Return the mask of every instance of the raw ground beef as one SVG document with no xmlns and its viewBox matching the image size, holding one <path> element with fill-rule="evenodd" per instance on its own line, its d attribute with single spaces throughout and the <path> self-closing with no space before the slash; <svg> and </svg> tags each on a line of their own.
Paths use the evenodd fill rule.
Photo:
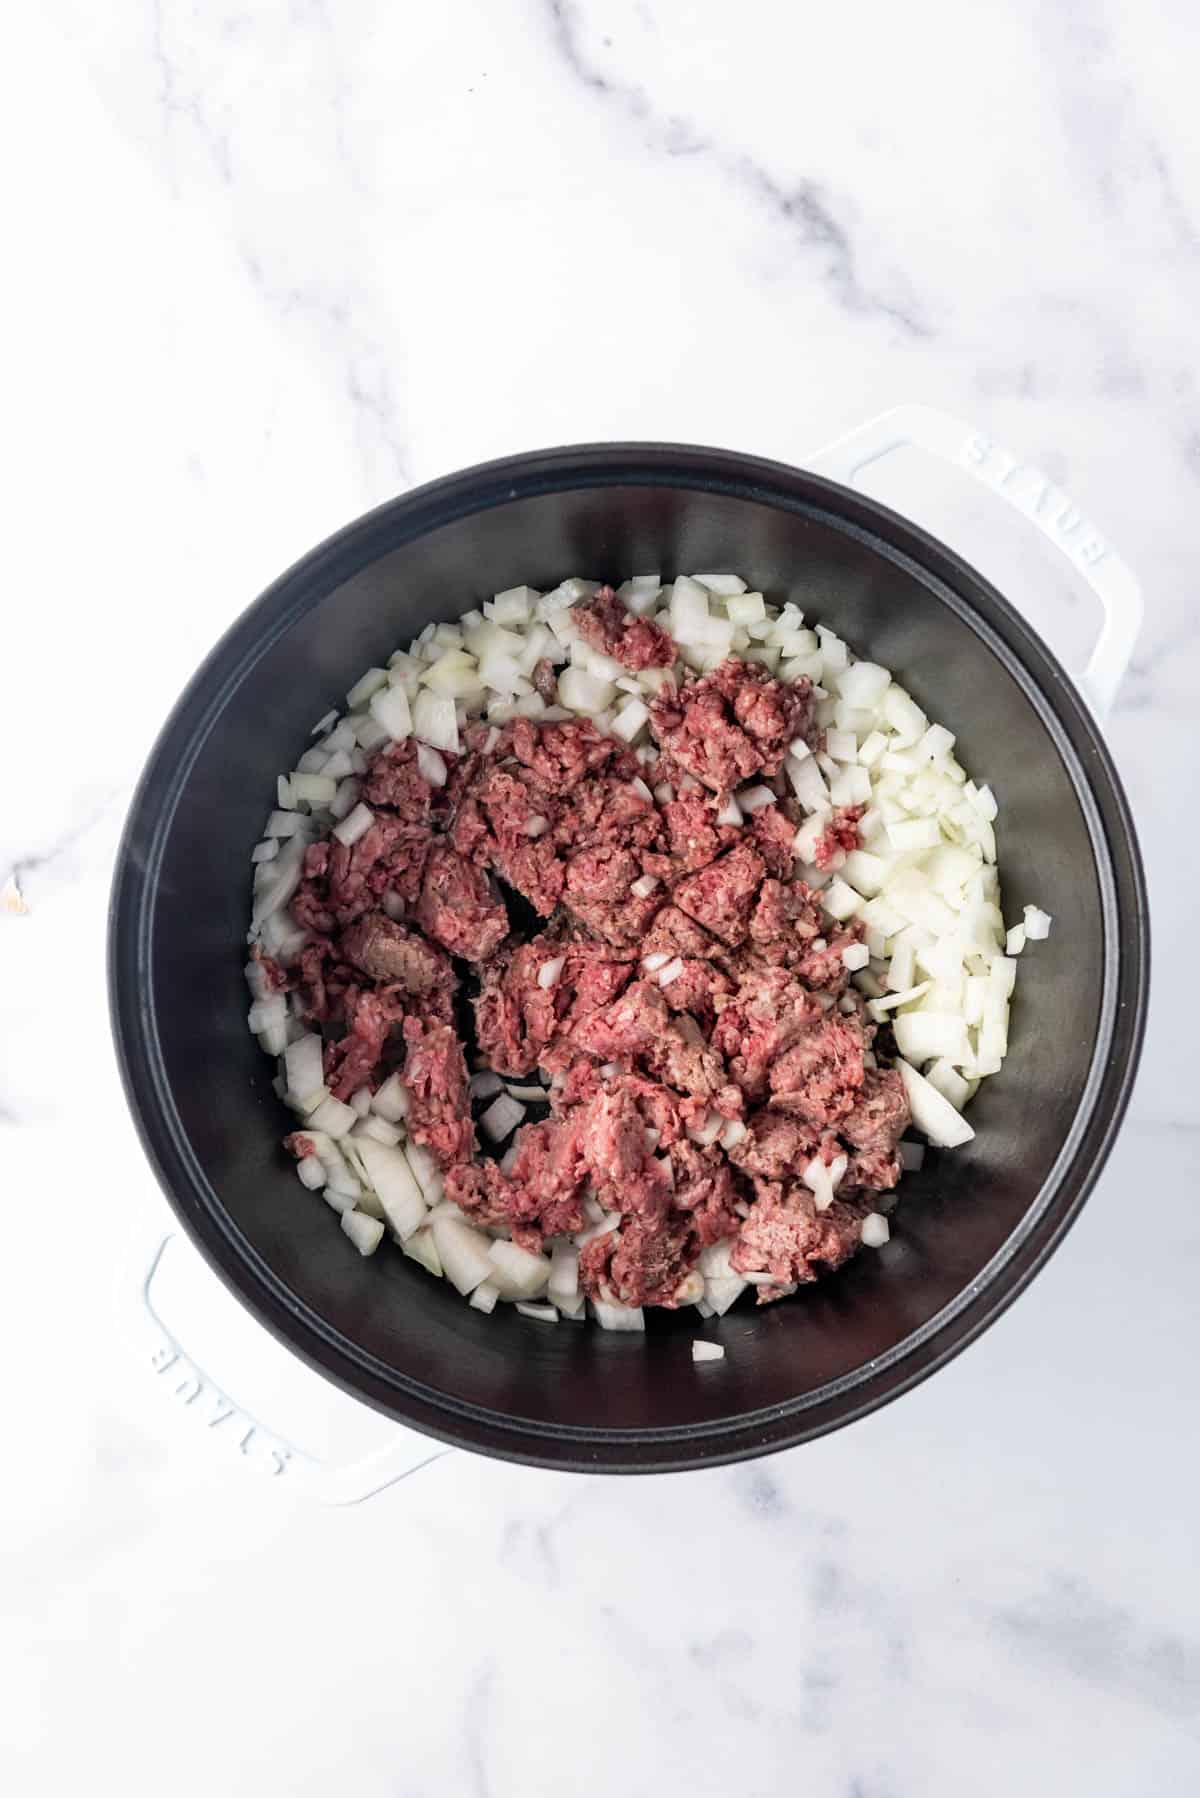
<svg viewBox="0 0 1200 1798">
<path fill-rule="evenodd" d="M 301 1013 L 324 1032 L 326 1084 L 343 1100 L 399 1071 L 409 1095 L 407 1129 L 444 1169 L 447 1194 L 473 1219 L 532 1249 L 609 1214 L 580 1254 L 583 1291 L 624 1304 L 678 1304 L 695 1291 L 688 1279 L 703 1247 L 730 1237 L 734 1269 L 770 1274 L 758 1300 L 775 1298 L 847 1259 L 875 1196 L 899 1179 L 896 1145 L 910 1115 L 900 1076 L 875 1065 L 866 1008 L 848 999 L 842 953 L 862 932 L 827 919 L 818 894 L 793 875 L 797 810 L 782 788 L 742 826 L 717 821 L 722 804 L 739 782 L 774 780 L 791 740 L 817 741 L 809 682 L 786 685 L 732 657 L 703 678 L 665 684 L 650 707 L 661 801 L 650 796 L 637 755 L 584 720 L 467 727 L 465 749 L 436 790 L 422 777 L 411 740 L 373 755 L 360 787 L 373 822 L 351 848 L 332 838 L 310 846 L 291 912 L 309 936 L 292 968 L 269 967 L 268 980 L 297 992 Z M 473 1006 L 476 1064 L 509 1078 L 544 1077 L 548 1115 L 520 1127 L 502 1162 L 477 1154 L 469 1093 L 461 986 Z M 610 587 L 575 612 L 583 639 L 631 669 L 671 666 L 675 647 L 657 624 L 628 615 Z M 838 1197 L 821 1212 L 800 1173 L 814 1156 L 848 1158 Z M 817 862 L 857 845 L 859 806 L 833 813 Z M 557 675 L 551 662 L 534 669 L 536 690 L 551 698 Z M 509 918 L 533 914 L 542 925 L 513 931 Z"/>
<path fill-rule="evenodd" d="M 574 615 L 581 637 L 592 647 L 608 655 L 633 672 L 656 666 L 671 667 L 676 657 L 675 643 L 661 626 L 645 618 L 631 615 L 610 586 L 602 586 L 591 600 L 577 607 Z"/>
</svg>

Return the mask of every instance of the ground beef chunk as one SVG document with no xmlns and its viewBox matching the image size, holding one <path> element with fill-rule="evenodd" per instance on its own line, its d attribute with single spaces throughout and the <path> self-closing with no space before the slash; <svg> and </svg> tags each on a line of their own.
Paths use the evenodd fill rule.
<svg viewBox="0 0 1200 1798">
<path fill-rule="evenodd" d="M 494 897 L 484 874 L 450 847 L 439 843 L 429 852 L 415 917 L 422 930 L 449 952 L 472 962 L 482 962 L 498 948 L 508 934 L 508 919 L 504 906 Z"/>
<path fill-rule="evenodd" d="M 614 1083 L 602 1088 L 583 1110 L 578 1123 L 580 1153 L 591 1174 L 598 1200 L 605 1209 L 629 1212 L 651 1220 L 661 1217 L 670 1202 L 672 1187 L 667 1167 L 657 1156 L 636 1099 L 625 1083 Z"/>
<path fill-rule="evenodd" d="M 431 815 L 432 788 L 419 772 L 416 741 L 411 737 L 386 747 L 375 756 L 362 783 L 362 798 L 371 808 L 388 807 L 402 823 L 425 824 Z"/>
<path fill-rule="evenodd" d="M 839 1125 L 840 1134 L 856 1150 L 890 1156 L 910 1121 L 911 1114 L 906 1090 L 898 1070 L 876 1068 L 865 1070 L 856 1103 Z"/>
<path fill-rule="evenodd" d="M 792 1113 L 818 1130 L 836 1126 L 853 1112 L 863 1087 L 865 1039 L 858 1018 L 831 1009 L 771 1066 L 768 1076 L 773 1107 Z"/>
<path fill-rule="evenodd" d="M 475 1001 L 476 1034 L 480 1051 L 487 1065 L 503 1075 L 524 1076 L 531 1073 L 559 1030 L 558 1008 L 563 998 L 561 979 L 554 987 L 543 988 L 538 978 L 543 968 L 561 958 L 564 952 L 562 944 L 542 935 L 530 942 L 503 950 L 484 967 L 480 991 Z"/>
<path fill-rule="evenodd" d="M 685 957 L 707 959 L 720 954 L 722 946 L 693 919 L 674 905 L 665 905 L 654 917 L 643 946 L 645 953 L 663 952 L 670 956 L 681 955 Z"/>
<path fill-rule="evenodd" d="M 613 1003 L 597 1009 L 579 1022 L 572 1032 L 572 1040 L 577 1048 L 606 1062 L 635 1057 L 650 1051 L 657 1040 L 666 1034 L 669 1024 L 668 1006 L 659 988 L 642 979 L 631 984 Z"/>
<path fill-rule="evenodd" d="M 863 940 L 863 926 L 856 921 L 846 925 L 829 925 L 827 936 L 814 938 L 802 954 L 789 956 L 789 963 L 799 980 L 812 990 L 840 997 L 849 983 L 850 975 L 842 959 L 845 950 Z"/>
<path fill-rule="evenodd" d="M 442 1167 L 451 1167 L 469 1157 L 475 1143 L 467 1088 L 468 1078 L 462 1046 L 453 1028 L 445 1024 L 411 1016 L 405 1019 L 403 1031 L 406 1049 L 402 1078 L 410 1100 L 405 1124 L 414 1141 L 428 1148 Z"/>
<path fill-rule="evenodd" d="M 611 586 L 600 587 L 592 599 L 575 607 L 573 616 L 583 640 L 593 648 L 613 658 L 627 668 L 636 672 L 652 667 L 671 667 L 676 657 L 676 648 L 669 634 L 650 619 L 630 614 Z"/>
<path fill-rule="evenodd" d="M 325 1081 L 335 1097 L 345 1100 L 361 1087 L 371 1084 L 393 1026 L 404 1016 L 403 1002 L 393 995 L 350 989 L 344 1002 L 347 1030 L 340 1040 L 327 1044 L 324 1053 Z"/>
<path fill-rule="evenodd" d="M 774 1180 L 778 1180 L 806 1165 L 816 1152 L 819 1144 L 818 1134 L 799 1118 L 770 1108 L 764 1108 L 754 1113 L 746 1120 L 747 1134 L 728 1152 L 730 1161 L 748 1174 Z"/>
<path fill-rule="evenodd" d="M 571 793 L 588 775 L 619 760 L 622 754 L 621 746 L 612 738 L 603 736 L 587 719 L 537 726 L 530 720 L 518 719 L 505 729 L 497 746 L 497 753 L 512 753 L 523 766 L 529 769 L 538 785 L 550 794 L 563 795 Z"/>
<path fill-rule="evenodd" d="M 803 678 L 790 686 L 772 678 L 760 665 L 729 658 L 710 674 L 679 689 L 667 684 L 650 706 L 652 733 L 669 760 L 718 792 L 726 792 L 758 772 L 776 773 L 792 739 L 809 736 L 813 728 L 812 684 Z"/>
<path fill-rule="evenodd" d="M 721 1010 L 712 1034 L 712 1046 L 724 1057 L 730 1077 L 749 1099 L 755 1101 L 766 1098 L 769 1069 L 824 1016 L 821 1005 L 782 968 L 750 969 L 743 970 L 736 997 Z"/>
<path fill-rule="evenodd" d="M 375 981 L 394 983 L 415 996 L 424 997 L 441 985 L 453 992 L 457 981 L 448 957 L 422 937 L 382 914 L 372 913 L 342 931 L 338 944 L 339 957 Z"/>
<path fill-rule="evenodd" d="M 818 894 L 801 880 L 768 879 L 763 881 L 755 900 L 748 927 L 750 945 L 767 961 L 779 965 L 790 966 L 808 956 L 810 944 L 819 937 L 825 927 Z"/>
<path fill-rule="evenodd" d="M 610 944 L 636 944 L 644 938 L 648 925 L 662 903 L 661 896 L 634 897 L 630 889 L 640 875 L 640 864 L 631 850 L 606 845 L 581 851 L 568 862 L 562 896 L 563 904 L 572 915 Z"/>
<path fill-rule="evenodd" d="M 679 1290 L 698 1257 L 701 1244 L 685 1213 L 651 1223 L 637 1216 L 626 1217 L 618 1229 L 588 1243 L 581 1252 L 579 1274 L 581 1289 L 593 1297 L 630 1306 L 650 1304 L 672 1307 L 679 1303 Z"/>
<path fill-rule="evenodd" d="M 723 1154 L 715 1147 L 702 1147 L 685 1139 L 671 1146 L 669 1155 L 674 1177 L 673 1205 L 675 1209 L 688 1212 L 703 1247 L 739 1230 L 741 1220 L 734 1208 L 740 1196 L 733 1172 Z"/>
<path fill-rule="evenodd" d="M 687 1012 L 703 1023 L 712 1021 L 723 1002 L 734 992 L 734 983 L 731 977 L 719 967 L 706 960 L 688 959 L 683 961 L 682 971 L 662 989 L 670 1010 Z"/>
<path fill-rule="evenodd" d="M 531 678 L 536 692 L 549 704 L 557 703 L 557 668 L 549 658 L 542 658 L 535 664 Z"/>
<path fill-rule="evenodd" d="M 751 822 L 751 829 L 755 845 L 771 875 L 785 881 L 792 875 L 795 864 L 794 842 L 797 828 L 776 805 L 764 805 L 754 813 Z"/>
<path fill-rule="evenodd" d="M 662 753 L 652 776 L 630 750 L 586 721 L 465 725 L 463 754 L 446 756 L 447 781 L 436 789 L 422 777 L 415 741 L 390 744 L 372 755 L 360 782 L 372 825 L 349 847 L 331 836 L 308 847 L 291 914 L 307 938 L 287 969 L 259 955 L 271 990 L 291 992 L 296 1011 L 323 1034 L 326 1085 L 341 1100 L 399 1070 L 408 1093 L 408 1130 L 442 1167 L 447 1195 L 473 1220 L 531 1250 L 582 1230 L 598 1203 L 620 1223 L 582 1249 L 582 1290 L 620 1303 L 678 1305 L 702 1247 L 731 1238 L 734 1267 L 770 1275 L 757 1291 L 763 1303 L 837 1265 L 857 1247 L 861 1218 L 900 1177 L 897 1143 L 909 1117 L 903 1084 L 892 1070 L 867 1064 L 875 1030 L 857 993 L 849 1004 L 842 953 L 863 931 L 828 919 L 819 892 L 794 876 L 793 840 L 801 816 L 779 769 L 794 737 L 818 744 L 808 683 L 785 688 L 760 667 L 731 660 L 701 679 L 665 684 L 651 711 Z M 520 1126 L 502 1163 L 477 1152 L 455 994 L 463 980 L 474 987 L 475 1041 L 484 1065 L 509 1078 L 546 1077 L 549 1117 Z M 671 665 L 670 640 L 604 590 L 577 613 L 583 637 L 631 667 Z M 717 822 L 726 793 L 750 778 L 768 781 L 776 797 L 739 826 Z M 815 1155 L 830 1163 L 847 1157 L 836 1200 L 819 1213 L 801 1172 Z M 856 843 L 861 807 L 835 811 L 817 858 L 837 857 Z M 534 668 L 535 689 L 552 703 L 558 678 L 548 657 Z M 312 1152 L 312 1137 L 296 1131 L 287 1142 L 296 1156 Z M 660 988 L 661 967 L 678 959 L 680 969 Z M 545 928 L 509 927 L 537 912 Z M 646 780 L 671 785 L 658 801 Z"/>
<path fill-rule="evenodd" d="M 743 842 L 709 865 L 677 882 L 672 893 L 674 904 L 724 943 L 733 948 L 745 940 L 755 899 L 765 871 L 762 859 L 750 844 Z"/>
<path fill-rule="evenodd" d="M 835 807 L 828 825 L 817 841 L 814 851 L 814 863 L 820 869 L 829 868 L 840 854 L 848 853 L 861 847 L 859 821 L 867 809 L 863 804 Z"/>
<path fill-rule="evenodd" d="M 823 1213 L 817 1210 L 812 1193 L 803 1184 L 759 1183 L 756 1200 L 740 1228 L 731 1255 L 731 1265 L 736 1272 L 770 1272 L 776 1279 L 779 1288 L 761 1287 L 759 1304 L 797 1285 L 812 1282 L 822 1273 L 834 1270 L 857 1251 L 861 1238 L 861 1221 L 871 1206 L 861 1198 L 834 1201 Z"/>
<path fill-rule="evenodd" d="M 718 806 L 710 795 L 697 786 L 662 807 L 668 837 L 669 859 L 663 872 L 666 877 L 689 873 L 707 866 L 723 851 L 739 841 L 742 833 L 737 825 L 718 824 L 716 817 Z"/>
</svg>

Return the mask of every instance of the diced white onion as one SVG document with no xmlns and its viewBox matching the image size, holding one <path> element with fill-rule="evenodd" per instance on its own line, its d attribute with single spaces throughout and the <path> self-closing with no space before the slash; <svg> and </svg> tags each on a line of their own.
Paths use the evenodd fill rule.
<svg viewBox="0 0 1200 1798">
<path fill-rule="evenodd" d="M 595 1318 L 602 1328 L 610 1331 L 639 1332 L 644 1330 L 644 1316 L 641 1307 L 629 1307 L 613 1304 L 597 1299 L 592 1299 L 592 1307 Z"/>
<path fill-rule="evenodd" d="M 506 1093 L 502 1093 L 480 1117 L 479 1122 L 481 1130 L 492 1141 L 499 1142 L 520 1123 L 525 1114 L 525 1108 Z"/>
<path fill-rule="evenodd" d="M 537 978 L 539 988 L 546 990 L 556 985 L 563 971 L 566 959 L 565 954 L 551 958 L 540 966 Z"/>
<path fill-rule="evenodd" d="M 691 1349 L 693 1362 L 700 1363 L 718 1361 L 724 1358 L 725 1350 L 723 1346 L 717 1343 L 702 1339 L 693 1339 Z"/>
<path fill-rule="evenodd" d="M 419 741 L 417 747 L 417 760 L 419 773 L 430 785 L 439 788 L 445 785 L 448 777 L 447 765 L 439 752 L 425 741 Z"/>
<path fill-rule="evenodd" d="M 890 1239 L 890 1230 L 887 1218 L 880 1213 L 869 1213 L 862 1222 L 860 1235 L 865 1247 L 880 1248 Z"/>
<path fill-rule="evenodd" d="M 865 943 L 855 943 L 842 950 L 841 957 L 843 965 L 848 971 L 855 972 L 867 967 L 870 960 L 870 951 Z"/>
<path fill-rule="evenodd" d="M 372 1109 L 387 1121 L 393 1123 L 401 1122 L 407 1114 L 408 1106 L 408 1095 L 398 1073 L 394 1073 L 386 1079 L 372 1097 Z"/>
<path fill-rule="evenodd" d="M 473 1075 L 467 1085 L 471 1099 L 481 1099 L 493 1097 L 503 1089 L 503 1082 L 500 1076 L 492 1070 L 483 1070 Z"/>
<path fill-rule="evenodd" d="M 365 804 L 358 803 L 345 819 L 335 826 L 332 834 L 340 842 L 349 847 L 358 841 L 371 827 L 374 821 L 374 815 Z"/>
<path fill-rule="evenodd" d="M 671 958 L 668 952 L 653 952 L 642 958 L 641 964 L 644 971 L 649 974 L 654 974 L 667 965 Z"/>
<path fill-rule="evenodd" d="M 302 1184 L 309 1190 L 318 1190 L 326 1184 L 327 1173 L 318 1156 L 310 1155 L 301 1158 L 297 1164 L 297 1174 Z"/>
<path fill-rule="evenodd" d="M 554 1306 L 533 1304 L 518 1301 L 515 1306 L 518 1313 L 534 1320 L 551 1323 L 558 1323 L 558 1313 Z"/>
<path fill-rule="evenodd" d="M 1035 906 L 1029 905 L 1024 908 L 1024 926 L 1026 938 L 1030 941 L 1039 941 L 1048 938 L 1053 920 L 1051 915 Z"/>
<path fill-rule="evenodd" d="M 642 899 L 650 896 L 660 884 L 658 877 L 650 874 L 644 874 L 632 883 L 630 889 L 631 895 L 636 898 Z"/>
<path fill-rule="evenodd" d="M 362 1256 L 372 1255 L 378 1247 L 384 1232 L 384 1227 L 382 1223 L 358 1210 L 349 1210 L 342 1213 L 341 1227 Z"/>
<path fill-rule="evenodd" d="M 914 1123 L 935 1146 L 948 1148 L 958 1146 L 972 1140 L 975 1134 L 974 1130 L 941 1093 L 904 1059 L 898 1058 L 896 1064 L 904 1082 Z"/>
<path fill-rule="evenodd" d="M 685 970 L 685 964 L 682 958 L 674 957 L 665 964 L 657 973 L 657 982 L 660 987 L 665 987 L 681 976 Z"/>
</svg>

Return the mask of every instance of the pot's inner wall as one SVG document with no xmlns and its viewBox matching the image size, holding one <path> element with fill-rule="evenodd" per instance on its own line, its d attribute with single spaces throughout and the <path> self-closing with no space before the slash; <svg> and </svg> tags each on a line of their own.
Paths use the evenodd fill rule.
<svg viewBox="0 0 1200 1798">
<path fill-rule="evenodd" d="M 163 1051 L 182 1121 L 220 1203 L 297 1299 L 382 1363 L 440 1393 L 537 1423 L 634 1429 L 711 1421 L 810 1394 L 893 1349 L 972 1282 L 1036 1203 L 1076 1114 L 1097 1029 L 1103 936 L 1096 867 L 1079 803 L 1062 762 L 1034 709 L 995 655 L 920 577 L 840 527 L 749 500 L 680 489 L 626 487 L 530 497 L 457 521 L 393 551 L 331 593 L 257 664 L 200 753 L 170 833 L 154 923 L 152 973 Z M 891 669 L 934 718 L 955 732 L 967 772 L 992 784 L 1002 807 L 998 830 L 1007 919 L 1032 900 L 1055 914 L 1054 934 L 1023 957 L 1004 1074 L 986 1082 L 970 1114 L 978 1136 L 964 1151 L 931 1154 L 920 1174 L 905 1176 L 892 1243 L 795 1298 L 757 1313 L 739 1308 L 716 1328 L 728 1358 L 698 1370 L 663 1338 L 695 1332 L 693 1314 L 654 1315 L 646 1338 L 610 1337 L 591 1327 L 537 1325 L 504 1308 L 486 1319 L 388 1245 L 364 1262 L 319 1197 L 303 1191 L 278 1142 L 292 1121 L 270 1090 L 272 1067 L 246 1032 L 245 954 L 250 852 L 272 804 L 275 774 L 294 766 L 314 723 L 369 663 L 381 662 L 431 618 L 450 619 L 497 590 L 525 581 L 546 588 L 572 572 L 619 580 L 631 572 L 734 568 L 778 601 L 787 596 Z"/>
</svg>

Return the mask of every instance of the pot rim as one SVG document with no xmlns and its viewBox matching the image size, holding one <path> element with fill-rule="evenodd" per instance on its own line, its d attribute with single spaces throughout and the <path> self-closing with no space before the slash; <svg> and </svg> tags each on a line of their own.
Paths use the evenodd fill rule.
<svg viewBox="0 0 1200 1798">
<path fill-rule="evenodd" d="M 240 614 L 194 674 L 157 737 L 134 794 L 116 860 L 110 901 L 108 951 L 110 1017 L 127 1101 L 158 1182 L 195 1245 L 253 1316 L 313 1368 L 377 1410 L 445 1442 L 528 1464 L 587 1471 L 666 1471 L 737 1461 L 813 1439 L 900 1396 L 962 1350 L 1011 1304 L 1062 1241 L 1099 1175 L 1124 1116 L 1140 1057 L 1148 1003 L 1149 917 L 1144 873 L 1128 800 L 1092 713 L 1066 671 L 1013 606 L 966 561 L 919 526 L 861 493 L 789 465 L 724 449 L 652 442 L 574 444 L 509 456 L 453 472 L 385 502 L 337 531 L 298 560 Z M 885 1356 L 810 1394 L 737 1416 L 687 1425 L 630 1430 L 544 1424 L 487 1410 L 408 1379 L 352 1342 L 297 1299 L 237 1229 L 201 1170 L 174 1107 L 158 1040 L 149 967 L 158 874 L 174 813 L 197 755 L 241 680 L 308 609 L 378 556 L 458 518 L 539 494 L 648 484 L 717 492 L 818 517 L 911 569 L 991 648 L 1023 690 L 1054 743 L 1076 790 L 1095 856 L 1105 934 L 1101 1020 L 1077 1114 L 1037 1201 L 974 1281 Z"/>
</svg>

